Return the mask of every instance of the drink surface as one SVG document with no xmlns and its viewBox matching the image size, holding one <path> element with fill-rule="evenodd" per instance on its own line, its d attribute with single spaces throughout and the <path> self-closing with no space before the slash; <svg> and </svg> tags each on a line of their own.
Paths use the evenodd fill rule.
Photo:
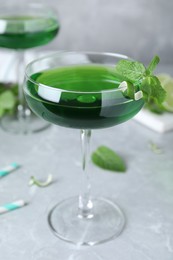
<svg viewBox="0 0 173 260">
<path fill-rule="evenodd" d="M 0 47 L 3 47 L 13 49 L 26 49 L 31 48 L 49 43 L 55 37 L 58 32 L 59 28 L 59 24 L 55 18 L 42 17 L 32 16 L 7 16 L 1 17 L 0 15 Z"/>
<path fill-rule="evenodd" d="M 36 82 L 41 84 L 36 84 L 28 80 L 25 87 L 25 93 L 27 101 L 30 107 L 37 115 L 50 122 L 62 126 L 81 129 L 92 129 L 110 127 L 121 123 L 131 118 L 140 110 L 143 105 L 143 99 L 136 101 L 124 97 L 121 90 L 119 88 L 120 81 L 114 73 L 114 67 L 106 67 L 98 65 L 82 65 L 80 66 L 71 66 L 53 69 L 34 74 L 30 77 Z"/>
</svg>

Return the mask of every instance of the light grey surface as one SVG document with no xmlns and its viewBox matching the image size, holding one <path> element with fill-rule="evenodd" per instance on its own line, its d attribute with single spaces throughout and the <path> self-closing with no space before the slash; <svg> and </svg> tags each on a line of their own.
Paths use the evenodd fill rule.
<svg viewBox="0 0 173 260">
<path fill-rule="evenodd" d="M 108 129 L 93 131 L 91 151 L 101 144 L 111 147 L 124 157 L 127 163 L 128 171 L 124 174 L 114 174 L 100 169 L 90 164 L 90 169 L 93 188 L 93 195 L 108 197 L 119 204 L 125 213 L 127 220 L 127 224 L 123 233 L 116 239 L 101 245 L 93 247 L 77 247 L 60 240 L 51 233 L 47 221 L 47 214 L 50 208 L 58 201 L 71 196 L 77 195 L 79 187 L 80 167 L 80 152 L 79 131 L 54 126 L 39 134 L 24 136 L 10 135 L 0 130 L 0 166 L 2 167 L 14 161 L 21 163 L 22 168 L 0 180 L 0 205 L 19 199 L 24 199 L 30 201 L 28 206 L 0 216 L 0 259 L 7 260 L 28 260 L 35 259 L 38 254 L 50 251 L 57 255 L 57 259 L 66 260 L 78 260 L 76 253 L 83 255 L 90 252 L 94 259 L 107 260 L 173 260 L 173 149 L 172 145 L 173 139 L 173 131 L 164 135 L 159 135 L 131 120 L 121 125 Z M 48 173 L 52 173 L 55 181 L 52 185 L 46 188 L 29 188 L 27 184 L 31 175 L 45 179 Z M 162 154 L 154 154 L 148 145 L 151 140 L 164 150 Z M 87 260 L 92 260 L 90 255 Z"/>
<path fill-rule="evenodd" d="M 21 163 L 21 169 L 0 180 L 0 205 L 19 199 L 29 200 L 29 206 L 0 216 L 0 260 L 28 260 L 35 259 L 39 252 L 52 252 L 57 255 L 57 260 L 78 260 L 76 254 L 84 255 L 90 252 L 96 260 L 96 255 L 99 260 L 172 260 L 173 254 L 173 132 L 162 135 L 157 134 L 132 121 L 116 127 L 93 132 L 92 145 L 92 150 L 101 144 L 105 144 L 120 153 L 127 162 L 128 170 L 126 174 L 114 174 L 98 169 L 91 164 L 90 169 L 92 177 L 93 193 L 97 196 L 106 196 L 117 202 L 125 212 L 127 220 L 126 228 L 120 237 L 107 243 L 90 248 L 88 247 L 80 248 L 61 241 L 52 234 L 47 223 L 47 213 L 54 203 L 70 196 L 77 195 L 79 189 L 80 161 L 79 132 L 73 130 L 56 127 L 52 127 L 46 131 L 32 136 L 16 136 L 7 134 L 0 130 L 0 168 L 14 161 Z M 160 55 L 162 62 L 172 64 L 173 58 L 172 26 L 173 20 L 172 12 L 173 8 L 173 0 L 130 0 L 89 0 L 85 1 L 77 0 L 58 0 L 43 1 L 39 1 L 52 4 L 59 12 L 62 26 L 60 33 L 54 42 L 47 46 L 48 49 L 86 50 L 107 51 L 119 52 L 147 62 L 156 53 Z M 47 188 L 28 188 L 28 182 L 31 175 L 45 179 L 49 173 L 53 173 L 55 183 Z M 153 153 L 148 146 L 151 140 L 163 149 L 163 153 L 159 155 Z M 24 2 L 27 0 L 21 0 L 17 3 Z"/>
</svg>

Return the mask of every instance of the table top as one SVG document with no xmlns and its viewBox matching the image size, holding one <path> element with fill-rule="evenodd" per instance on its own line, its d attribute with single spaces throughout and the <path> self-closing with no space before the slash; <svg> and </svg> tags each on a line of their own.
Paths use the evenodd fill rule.
<svg viewBox="0 0 173 260">
<path fill-rule="evenodd" d="M 125 213 L 127 222 L 123 233 L 117 238 L 109 242 L 92 247 L 81 247 L 69 244 L 55 237 L 48 226 L 47 219 L 48 212 L 56 202 L 78 194 L 81 170 L 80 155 L 80 144 L 79 131 L 60 127 L 52 126 L 46 130 L 32 135 L 12 135 L 0 129 L 0 162 L 1 168 L 13 162 L 21 163 L 21 168 L 0 180 L 0 205 L 20 199 L 26 200 L 30 203 L 22 208 L 0 215 L 0 259 L 7 260 L 28 260 L 35 259 L 46 251 L 53 254 L 57 254 L 57 259 L 66 260 L 83 260 L 87 254 L 88 259 L 112 260 L 116 259 L 127 260 L 173 260 L 173 254 L 173 145 L 173 131 L 165 134 L 159 134 L 148 129 L 133 120 L 131 120 L 123 124 L 110 128 L 93 131 L 91 151 L 95 150 L 100 145 L 106 145 L 122 155 L 127 165 L 127 172 L 123 174 L 114 173 L 97 168 L 90 162 L 89 169 L 91 173 L 92 191 L 94 196 L 103 196 L 111 199 L 119 204 Z M 46 179 L 49 173 L 53 174 L 54 182 L 50 186 L 43 188 L 27 185 L 32 174 L 39 179 Z M 157 154 L 150 148 L 150 141 L 157 145 L 161 148 L 162 154 Z"/>
</svg>

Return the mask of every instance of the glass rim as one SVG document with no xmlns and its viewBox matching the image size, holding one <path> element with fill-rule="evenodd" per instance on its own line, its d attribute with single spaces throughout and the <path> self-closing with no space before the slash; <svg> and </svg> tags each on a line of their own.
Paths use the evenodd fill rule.
<svg viewBox="0 0 173 260">
<path fill-rule="evenodd" d="M 127 60 L 132 59 L 127 56 L 122 54 L 117 53 L 105 52 L 79 51 L 58 51 L 40 58 L 38 58 L 34 60 L 27 65 L 25 69 L 25 78 L 29 81 L 38 86 L 41 86 L 48 89 L 52 89 L 53 87 L 47 85 L 40 82 L 38 82 L 34 80 L 29 76 L 27 72 L 32 65 L 37 62 L 41 61 L 45 59 L 53 58 L 53 57 L 65 54 L 83 54 L 107 56 L 111 56 L 116 58 L 129 59 Z M 85 92 L 83 91 L 67 90 L 59 88 L 54 88 L 54 90 L 55 90 L 68 93 L 90 94 L 103 93 L 107 93 L 120 91 L 124 90 L 124 87 L 120 87 L 120 84 L 119 87 L 114 89 L 109 89 L 98 91 L 87 91 Z M 77 65 L 82 65 L 82 63 L 80 64 L 74 64 Z M 133 100 L 131 99 L 127 100 L 129 101 Z M 83 65 L 87 65 L 86 63 Z M 32 75 L 34 74 L 33 72 Z M 98 64 L 99 66 L 99 63 Z"/>
</svg>

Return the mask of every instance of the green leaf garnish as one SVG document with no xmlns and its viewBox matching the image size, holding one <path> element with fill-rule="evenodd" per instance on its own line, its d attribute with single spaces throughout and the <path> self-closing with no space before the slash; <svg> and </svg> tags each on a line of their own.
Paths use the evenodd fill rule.
<svg viewBox="0 0 173 260">
<path fill-rule="evenodd" d="M 122 81 L 126 81 L 127 83 L 127 91 L 124 91 L 124 96 L 128 96 L 129 98 L 133 98 L 132 92 L 132 88 L 131 84 L 133 84 L 135 93 L 137 91 L 142 91 L 145 102 L 148 103 L 152 100 L 153 101 L 158 104 L 161 104 L 164 100 L 166 96 L 166 91 L 163 89 L 159 80 L 156 76 L 153 75 L 153 71 L 156 67 L 160 60 L 158 56 L 155 56 L 151 61 L 146 69 L 142 63 L 141 63 L 137 61 L 124 60 L 120 60 L 117 64 L 115 70 L 115 71 Z"/>
<path fill-rule="evenodd" d="M 14 106 L 16 102 L 16 100 L 14 94 L 9 90 L 8 90 L 4 92 L 0 95 L 0 107 L 4 109 L 12 109 Z"/>
<path fill-rule="evenodd" d="M 132 82 L 130 83 L 135 83 L 141 80 L 143 77 L 146 71 L 146 70 L 145 66 L 141 63 L 136 61 L 125 60 L 121 60 L 117 63 L 116 68 L 116 73 L 122 78 L 127 81 Z"/>
<path fill-rule="evenodd" d="M 97 150 L 93 152 L 91 157 L 94 164 L 100 167 L 100 168 L 112 171 L 121 172 L 125 172 L 126 170 L 126 166 L 124 161 L 119 155 L 109 148 L 105 146 L 101 146 L 97 148 Z"/>
<path fill-rule="evenodd" d="M 39 187 L 46 187 L 50 185 L 52 183 L 53 179 L 51 174 L 49 175 L 48 176 L 47 180 L 43 182 L 44 181 L 40 181 L 38 180 L 33 176 L 31 176 L 29 183 L 30 186 L 35 185 Z"/>
</svg>

